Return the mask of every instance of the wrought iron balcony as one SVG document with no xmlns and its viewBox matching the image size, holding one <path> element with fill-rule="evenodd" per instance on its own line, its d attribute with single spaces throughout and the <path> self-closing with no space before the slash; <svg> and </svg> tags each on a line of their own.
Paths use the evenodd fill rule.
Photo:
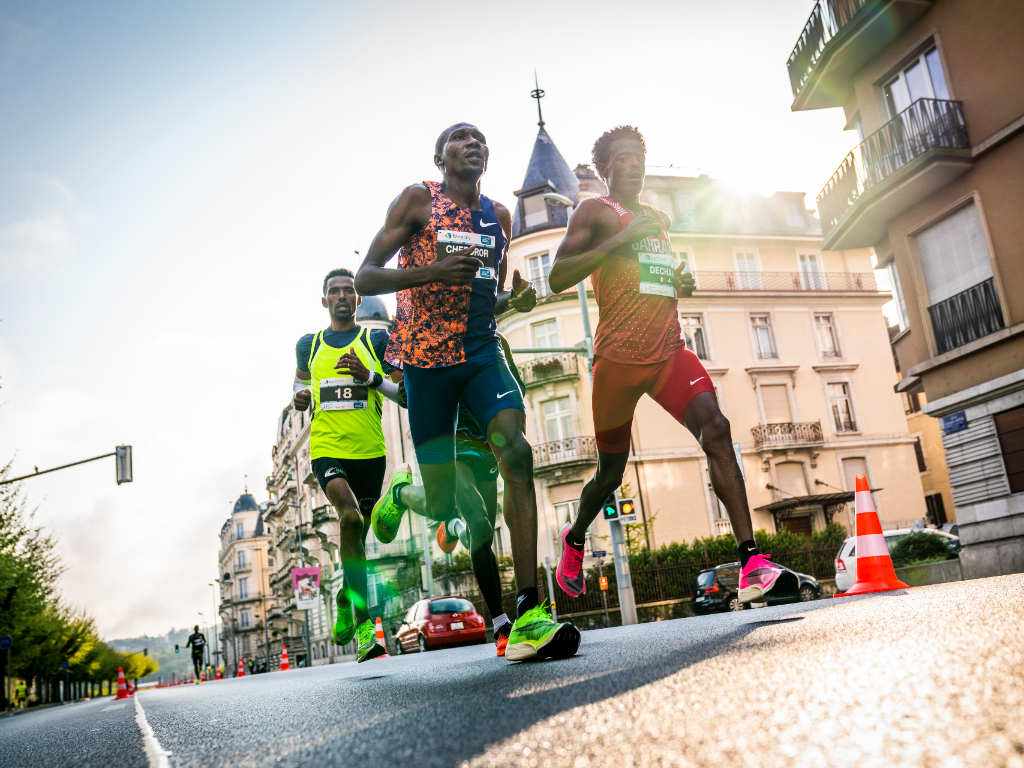
<svg viewBox="0 0 1024 768">
<path fill-rule="evenodd" d="M 316 527 L 326 522 L 333 520 L 338 520 L 338 515 L 333 505 L 328 504 L 313 509 L 312 516 L 312 526 Z"/>
<path fill-rule="evenodd" d="M 597 462 L 597 451 L 595 438 L 591 436 L 576 436 L 533 446 L 534 465 L 535 469 L 550 468 L 575 464 Z"/>
<path fill-rule="evenodd" d="M 761 424 L 751 429 L 756 449 L 768 448 L 777 446 L 781 447 L 792 446 L 800 444 L 814 444 L 824 442 L 820 421 L 813 422 Z"/>
<path fill-rule="evenodd" d="M 547 356 L 524 362 L 518 364 L 519 371 L 524 381 L 528 386 L 537 384 L 538 385 L 565 378 L 576 378 L 579 374 L 579 365 L 578 356 L 573 353 L 562 353 L 557 355 Z"/>
<path fill-rule="evenodd" d="M 914 160 L 932 149 L 969 150 L 969 141 L 961 102 L 920 98 L 871 135 L 849 153 L 816 199 L 827 246 L 832 248 L 831 235 L 843 218 L 867 192 L 891 178 Z M 930 193 L 939 179 L 922 188 L 922 193 Z M 900 212 L 889 208 L 886 219 Z M 873 239 L 865 245 L 875 244 Z"/>
<path fill-rule="evenodd" d="M 939 355 L 964 345 L 1004 328 L 1003 317 L 999 300 L 994 285 L 994 277 L 989 279 L 928 308 Z"/>
<path fill-rule="evenodd" d="M 825 291 L 834 292 L 877 292 L 879 289 L 872 273 L 778 272 L 720 272 L 700 271 L 695 273 L 697 291 L 763 291 L 786 292 Z"/>
<path fill-rule="evenodd" d="M 365 543 L 365 554 L 367 559 L 376 559 L 388 557 L 397 557 L 410 555 L 416 553 L 417 549 L 414 542 L 409 539 L 404 539 L 387 543 L 381 543 L 375 540 L 368 539 Z"/>
<path fill-rule="evenodd" d="M 820 0 L 815 5 L 793 50 L 787 63 L 793 95 L 797 97 L 809 78 L 827 44 L 841 29 L 847 25 L 870 0 Z"/>
</svg>

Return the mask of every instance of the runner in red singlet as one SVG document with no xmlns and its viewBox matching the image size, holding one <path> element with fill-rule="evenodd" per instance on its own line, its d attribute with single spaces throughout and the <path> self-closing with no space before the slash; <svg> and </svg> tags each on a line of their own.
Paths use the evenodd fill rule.
<svg viewBox="0 0 1024 768">
<path fill-rule="evenodd" d="M 593 159 L 597 172 L 607 183 L 609 195 L 583 201 L 569 219 L 566 235 L 560 245 L 548 280 L 553 292 L 562 292 L 590 275 L 600 314 L 596 333 L 592 402 L 599 459 L 596 473 L 583 487 L 576 519 L 561 530 L 562 547 L 556 577 L 563 590 L 574 597 L 586 591 L 582 569 L 584 536 L 606 499 L 620 486 L 629 455 L 632 420 L 637 402 L 645 392 L 692 432 L 706 452 L 713 489 L 728 511 L 741 554 L 740 601 L 757 601 L 773 587 L 781 571 L 756 549 L 743 479 L 733 449 L 729 422 L 719 408 L 710 377 L 696 355 L 684 347 L 677 314 L 677 292 L 688 298 L 696 287 L 692 275 L 673 265 L 668 216 L 638 200 L 644 185 L 646 146 L 638 129 L 622 125 L 603 134 L 593 146 Z"/>
</svg>

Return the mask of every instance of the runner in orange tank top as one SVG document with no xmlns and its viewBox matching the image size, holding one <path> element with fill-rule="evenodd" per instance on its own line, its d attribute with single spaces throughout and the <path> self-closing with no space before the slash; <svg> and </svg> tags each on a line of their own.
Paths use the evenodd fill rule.
<svg viewBox="0 0 1024 768">
<path fill-rule="evenodd" d="M 646 392 L 697 438 L 706 454 L 713 488 L 728 512 L 741 555 L 740 602 L 758 601 L 774 584 L 782 571 L 757 551 L 743 479 L 732 445 L 730 424 L 719 408 L 711 378 L 695 354 L 684 348 L 677 313 L 678 296 L 690 297 L 696 285 L 691 274 L 673 264 L 668 216 L 638 200 L 644 185 L 646 145 L 638 129 L 623 125 L 603 134 L 594 145 L 592 162 L 609 189 L 608 196 L 584 200 L 572 214 L 549 276 L 551 291 L 558 293 L 591 276 L 600 316 L 595 337 L 592 400 L 598 456 L 598 470 L 583 488 L 575 521 L 562 529 L 557 579 L 563 590 L 576 597 L 586 590 L 582 570 L 584 536 L 606 499 L 620 486 L 629 455 L 632 420 L 638 400 Z"/>
</svg>

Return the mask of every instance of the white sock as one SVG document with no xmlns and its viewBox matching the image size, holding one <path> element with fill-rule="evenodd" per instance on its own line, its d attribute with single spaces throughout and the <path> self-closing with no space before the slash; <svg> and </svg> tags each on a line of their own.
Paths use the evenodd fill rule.
<svg viewBox="0 0 1024 768">
<path fill-rule="evenodd" d="M 492 624 L 495 631 L 502 625 L 507 623 L 511 623 L 507 616 L 508 615 L 504 613 L 499 616 L 492 619 Z"/>
</svg>

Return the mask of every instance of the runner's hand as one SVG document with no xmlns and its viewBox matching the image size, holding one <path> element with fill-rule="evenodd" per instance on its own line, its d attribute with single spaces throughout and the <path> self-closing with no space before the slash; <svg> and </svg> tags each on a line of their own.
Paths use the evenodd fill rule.
<svg viewBox="0 0 1024 768">
<path fill-rule="evenodd" d="M 623 231 L 618 234 L 623 244 L 630 244 L 635 243 L 649 237 L 655 237 L 660 236 L 662 229 L 662 224 L 660 218 L 654 215 L 647 213 L 645 209 L 644 215 L 637 217 L 627 225 Z"/>
<path fill-rule="evenodd" d="M 686 266 L 684 261 L 675 271 L 674 279 L 677 290 L 677 294 L 686 297 L 691 297 L 695 289 L 695 278 L 692 273 L 688 271 L 684 271 Z"/>
<path fill-rule="evenodd" d="M 537 302 L 536 290 L 532 282 L 524 280 L 521 276 L 519 270 L 514 270 L 512 281 L 511 297 L 509 298 L 508 307 L 522 313 L 530 312 L 536 306 Z"/>
<path fill-rule="evenodd" d="M 483 266 L 483 262 L 476 258 L 469 256 L 477 246 L 469 245 L 464 250 L 452 254 L 434 265 L 437 274 L 436 281 L 448 285 L 470 285 L 478 269 Z"/>
<path fill-rule="evenodd" d="M 308 390 L 302 390 L 295 394 L 293 401 L 293 407 L 299 411 L 304 411 L 309 407 L 311 400 L 311 392 Z"/>
<path fill-rule="evenodd" d="M 408 408 L 407 392 L 405 387 L 404 378 L 398 382 L 398 403 L 401 407 Z"/>
<path fill-rule="evenodd" d="M 373 379 L 372 374 L 366 367 L 355 353 L 350 351 L 341 356 L 338 360 L 335 366 L 335 370 L 341 372 L 348 372 L 358 381 L 368 383 Z"/>
</svg>

